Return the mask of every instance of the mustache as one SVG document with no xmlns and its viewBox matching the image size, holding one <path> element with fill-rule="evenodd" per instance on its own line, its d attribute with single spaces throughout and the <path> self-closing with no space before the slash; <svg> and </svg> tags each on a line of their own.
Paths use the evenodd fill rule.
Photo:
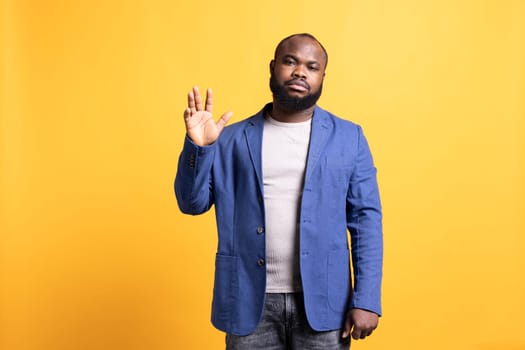
<svg viewBox="0 0 525 350">
<path fill-rule="evenodd" d="M 285 85 L 299 85 L 309 90 L 310 90 L 310 86 L 306 81 L 299 79 L 292 79 L 285 82 Z"/>
</svg>

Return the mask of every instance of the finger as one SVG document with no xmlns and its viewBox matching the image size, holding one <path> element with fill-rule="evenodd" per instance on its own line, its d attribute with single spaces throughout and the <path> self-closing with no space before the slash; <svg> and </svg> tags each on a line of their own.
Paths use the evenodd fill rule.
<svg viewBox="0 0 525 350">
<path fill-rule="evenodd" d="M 228 112 L 224 114 L 223 114 L 217 123 L 217 127 L 219 131 L 220 132 L 224 127 L 228 121 L 229 121 L 233 114 L 232 112 Z"/>
<path fill-rule="evenodd" d="M 187 122 L 190 119 L 191 115 L 191 110 L 189 107 L 185 109 L 184 114 L 184 118 Z"/>
<path fill-rule="evenodd" d="M 206 111 L 210 112 L 210 113 L 212 112 L 213 98 L 213 93 L 211 88 L 208 88 L 207 91 L 206 99 L 206 103 L 205 107 Z"/>
<path fill-rule="evenodd" d="M 349 317 L 347 317 L 345 322 L 344 329 L 342 334 L 342 338 L 346 338 L 349 336 L 352 326 L 351 318 Z"/>
<path fill-rule="evenodd" d="M 362 333 L 363 333 L 361 329 L 357 327 L 354 326 L 354 328 L 351 335 L 352 335 L 352 338 L 356 340 L 361 339 Z"/>
<path fill-rule="evenodd" d="M 196 86 L 193 88 L 193 92 L 195 100 L 195 106 L 197 111 L 201 111 L 203 110 L 202 105 L 202 98 L 200 94 L 199 90 L 197 86 Z"/>
<path fill-rule="evenodd" d="M 196 112 L 195 105 L 195 100 L 193 91 L 190 91 L 188 94 L 188 108 L 190 109 L 190 113 L 193 114 Z"/>
</svg>

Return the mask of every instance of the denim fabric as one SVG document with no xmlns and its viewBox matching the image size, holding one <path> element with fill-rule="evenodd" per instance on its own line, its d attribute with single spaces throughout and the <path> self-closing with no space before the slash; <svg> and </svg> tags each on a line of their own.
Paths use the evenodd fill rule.
<svg viewBox="0 0 525 350">
<path fill-rule="evenodd" d="M 262 319 L 253 333 L 246 336 L 237 336 L 230 334 L 226 334 L 226 350 L 255 350 L 259 349 L 270 350 L 299 349 L 347 350 L 350 348 L 350 337 L 343 339 L 341 337 L 341 330 L 327 331 L 318 332 L 312 329 L 308 323 L 304 307 L 303 293 L 272 293 L 266 295 L 266 299 Z"/>
</svg>

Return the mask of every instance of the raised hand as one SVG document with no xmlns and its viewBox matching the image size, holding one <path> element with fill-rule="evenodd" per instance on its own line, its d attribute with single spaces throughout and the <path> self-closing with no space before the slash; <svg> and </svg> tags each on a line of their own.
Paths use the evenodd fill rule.
<svg viewBox="0 0 525 350">
<path fill-rule="evenodd" d="M 210 145 L 216 141 L 224 127 L 231 117 L 233 113 L 229 112 L 224 113 L 216 123 L 214 120 L 212 115 L 213 97 L 212 89 L 207 89 L 205 108 L 203 108 L 202 99 L 198 87 L 195 86 L 188 94 L 188 107 L 184 112 L 184 118 L 187 134 L 194 143 L 200 146 Z"/>
</svg>

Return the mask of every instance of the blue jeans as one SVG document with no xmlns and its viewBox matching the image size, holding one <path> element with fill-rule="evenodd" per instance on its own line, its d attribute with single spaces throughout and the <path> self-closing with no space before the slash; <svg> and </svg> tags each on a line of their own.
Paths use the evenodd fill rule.
<svg viewBox="0 0 525 350">
<path fill-rule="evenodd" d="M 254 350 L 258 349 L 271 350 L 297 349 L 306 350 L 313 350 L 317 349 L 330 350 L 348 350 L 350 347 L 350 337 L 345 339 L 341 338 L 342 330 L 327 331 L 319 332 L 312 329 L 308 323 L 304 307 L 303 293 L 268 293 L 266 296 L 265 306 L 262 318 L 256 329 L 252 334 L 245 336 L 237 336 L 230 334 L 226 334 L 226 350 Z"/>
</svg>

